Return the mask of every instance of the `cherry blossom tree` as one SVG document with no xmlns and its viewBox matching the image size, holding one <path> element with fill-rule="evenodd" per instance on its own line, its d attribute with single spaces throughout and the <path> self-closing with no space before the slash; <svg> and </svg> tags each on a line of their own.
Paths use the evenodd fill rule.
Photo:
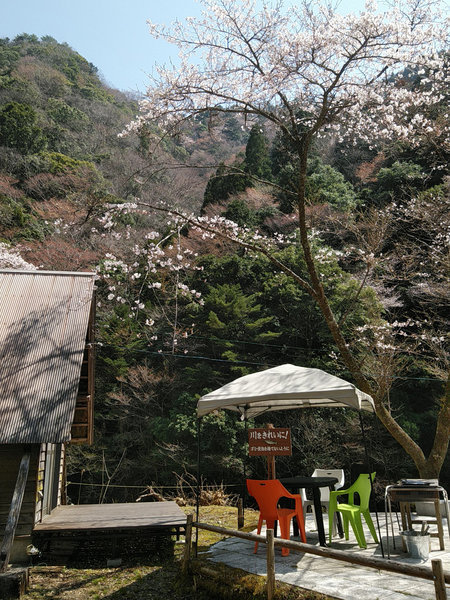
<svg viewBox="0 0 450 600">
<path fill-rule="evenodd" d="M 11 246 L 0 241 L 0 268 L 4 269 L 25 270 L 35 270 L 38 268 L 36 266 L 26 261 L 22 258 L 18 249 Z"/>
<path fill-rule="evenodd" d="M 283 134 L 295 150 L 297 181 L 295 192 L 290 191 L 296 211 L 298 234 L 307 269 L 306 277 L 280 261 L 273 250 L 279 245 L 293 242 L 282 238 L 263 239 L 219 217 L 211 219 L 184 214 L 172 205 L 168 208 L 157 202 L 151 208 L 170 211 L 179 219 L 185 219 L 208 235 L 217 235 L 234 241 L 251 252 L 260 252 L 269 257 L 275 267 L 291 276 L 317 303 L 332 335 L 341 359 L 359 387 L 374 397 L 377 416 L 390 433 L 411 457 L 422 477 L 438 476 L 447 452 L 450 427 L 450 402 L 448 397 L 441 402 L 432 449 L 428 457 L 393 417 L 387 402 L 388 378 L 383 372 L 385 385 L 367 375 L 364 362 L 346 337 L 324 289 L 320 257 L 315 252 L 307 217 L 307 163 L 313 143 L 320 137 L 330 136 L 350 144 L 362 140 L 371 145 L 404 142 L 416 147 L 431 138 L 448 145 L 448 115 L 442 107 L 448 75 L 444 64 L 447 27 L 442 16 L 446 11 L 436 2 L 425 0 L 398 0 L 382 11 L 370 0 L 359 14 L 342 15 L 329 3 L 301 2 L 286 6 L 279 0 L 271 4 L 248 0 L 202 0 L 203 16 L 166 26 L 149 23 L 151 34 L 179 47 L 180 65 L 157 67 L 146 95 L 140 105 L 140 114 L 123 133 L 145 129 L 166 136 L 178 133 L 189 119 L 207 114 L 212 119 L 219 113 L 242 114 L 251 125 L 254 118 L 266 120 Z M 414 86 L 406 85 L 403 76 L 406 71 L 421 75 Z M 376 344 L 388 346 L 385 333 L 371 338 Z M 368 251 L 364 257 L 369 272 L 374 262 L 374 255 Z M 348 305 L 358 301 L 358 290 Z"/>
</svg>

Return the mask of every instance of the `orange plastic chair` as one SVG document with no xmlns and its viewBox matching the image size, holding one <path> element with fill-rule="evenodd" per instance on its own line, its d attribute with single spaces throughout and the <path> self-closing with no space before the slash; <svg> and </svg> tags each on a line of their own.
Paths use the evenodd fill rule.
<svg viewBox="0 0 450 600">
<path fill-rule="evenodd" d="M 290 523 L 292 518 L 296 517 L 302 542 L 306 542 L 306 536 L 301 496 L 290 494 L 278 479 L 266 480 L 251 480 L 247 479 L 247 488 L 249 493 L 257 502 L 260 512 L 257 529 L 257 533 L 260 534 L 264 520 L 268 529 L 273 529 L 277 520 L 280 525 L 280 531 L 282 539 L 290 539 Z M 278 506 L 280 498 L 287 498 L 295 500 L 295 508 L 281 508 Z M 282 556 L 289 556 L 289 549 L 282 547 Z M 258 542 L 255 542 L 254 553 L 256 553 L 258 548 Z"/>
</svg>

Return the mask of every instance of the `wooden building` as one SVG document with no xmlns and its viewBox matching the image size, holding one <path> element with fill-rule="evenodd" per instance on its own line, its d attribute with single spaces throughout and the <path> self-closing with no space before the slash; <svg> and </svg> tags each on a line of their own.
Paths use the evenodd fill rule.
<svg viewBox="0 0 450 600">
<path fill-rule="evenodd" d="M 93 435 L 94 350 L 93 341 L 95 273 L 0 270 L 0 540 L 0 570 L 5 569 L 9 561 L 19 561 L 25 559 L 33 528 L 65 500 L 65 451 L 67 443 L 92 443 Z"/>
</svg>

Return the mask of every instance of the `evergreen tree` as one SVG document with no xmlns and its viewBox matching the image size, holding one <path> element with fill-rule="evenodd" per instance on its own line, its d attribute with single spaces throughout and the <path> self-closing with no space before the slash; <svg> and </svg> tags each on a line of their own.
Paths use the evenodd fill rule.
<svg viewBox="0 0 450 600">
<path fill-rule="evenodd" d="M 245 169 L 248 174 L 259 179 L 270 180 L 271 178 L 271 171 L 269 155 L 269 145 L 262 126 L 258 125 L 254 125 L 251 129 L 249 138 L 246 146 L 245 159 Z"/>
<path fill-rule="evenodd" d="M 370 204 L 382 206 L 393 200 L 400 201 L 406 201 L 423 188 L 426 176 L 421 166 L 411 162 L 404 162 L 396 160 L 392 165 L 382 167 L 379 171 L 375 182 L 366 192 L 367 199 Z"/>
<path fill-rule="evenodd" d="M 202 211 L 203 211 L 208 204 L 219 203 L 227 199 L 232 195 L 245 190 L 248 183 L 247 179 L 242 170 L 242 166 L 238 163 L 233 167 L 229 167 L 221 163 L 213 176 L 209 179 L 205 190 Z"/>
<path fill-rule="evenodd" d="M 23 154 L 35 153 L 42 149 L 45 145 L 45 140 L 43 136 L 41 128 L 36 124 L 37 119 L 37 115 L 33 108 L 25 104 L 21 104 L 16 102 L 9 102 L 0 108 L 0 145 L 6 146 L 17 150 Z"/>
</svg>

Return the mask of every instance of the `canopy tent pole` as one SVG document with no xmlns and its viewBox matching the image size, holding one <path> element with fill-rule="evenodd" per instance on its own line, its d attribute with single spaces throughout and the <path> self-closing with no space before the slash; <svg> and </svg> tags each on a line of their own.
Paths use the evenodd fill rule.
<svg viewBox="0 0 450 600">
<path fill-rule="evenodd" d="M 244 484 L 243 493 L 243 505 L 244 510 L 247 502 L 247 488 L 246 484 L 247 476 L 247 469 L 248 453 L 249 452 L 245 451 L 243 465 Z M 248 420 L 245 414 L 244 413 L 245 434 L 244 448 L 248 442 Z"/>
<path fill-rule="evenodd" d="M 372 466 L 369 455 L 367 445 L 367 440 L 364 425 L 362 414 L 362 410 L 359 411 L 359 418 L 362 435 L 365 455 L 365 460 L 368 467 L 370 483 L 372 492 L 373 492 Z M 375 513 L 379 537 L 382 556 L 383 558 L 385 557 L 383 544 L 380 526 L 378 512 L 375 501 Z"/>
</svg>

